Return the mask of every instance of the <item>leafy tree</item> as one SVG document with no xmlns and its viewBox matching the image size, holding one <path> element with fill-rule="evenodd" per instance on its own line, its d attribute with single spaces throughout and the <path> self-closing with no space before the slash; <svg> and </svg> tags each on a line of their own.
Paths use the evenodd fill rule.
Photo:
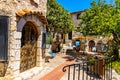
<svg viewBox="0 0 120 80">
<path fill-rule="evenodd" d="M 114 1 L 116 2 L 115 6 L 114 6 L 110 4 L 106 4 L 105 1 L 106 0 L 101 1 L 103 0 L 99 0 L 97 1 L 93 1 L 91 4 L 91 8 L 89 9 L 84 10 L 80 17 L 83 20 L 80 22 L 80 26 L 81 26 L 79 30 L 84 34 L 82 35 L 99 35 L 108 36 L 112 35 L 113 36 L 113 40 L 111 42 L 112 46 L 111 44 L 112 47 L 109 54 L 112 54 L 109 56 L 113 56 L 115 58 L 113 59 L 118 59 L 119 52 L 118 51 L 120 43 L 120 38 L 119 40 L 120 34 L 120 10 L 118 5 L 117 5 L 119 1 L 119 0 Z"/>
<path fill-rule="evenodd" d="M 48 0 L 47 7 L 47 13 L 48 27 L 53 28 L 54 28 L 54 32 L 61 33 L 65 33 L 65 34 L 73 30 L 73 25 L 71 20 L 70 13 L 66 10 L 59 4 L 55 1 L 57 0 Z"/>
<path fill-rule="evenodd" d="M 48 25 L 47 25 L 49 29 L 50 27 L 50 32 L 52 28 L 53 32 L 53 38 L 55 33 L 60 34 L 61 34 L 61 37 L 63 34 L 63 43 L 65 43 L 65 34 L 69 33 L 70 32 L 74 29 L 73 23 L 72 22 L 70 13 L 66 10 L 59 4 L 55 1 L 57 0 L 48 0 L 47 7 L 47 15 Z"/>
</svg>

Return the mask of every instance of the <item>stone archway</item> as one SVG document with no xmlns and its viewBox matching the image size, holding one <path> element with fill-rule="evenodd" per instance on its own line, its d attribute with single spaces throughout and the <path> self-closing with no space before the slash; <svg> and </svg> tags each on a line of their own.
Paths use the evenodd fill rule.
<svg viewBox="0 0 120 80">
<path fill-rule="evenodd" d="M 90 40 L 88 44 L 89 46 L 89 51 L 91 52 L 92 51 L 92 47 L 95 46 L 95 41 L 94 40 Z"/>
<path fill-rule="evenodd" d="M 27 22 L 26 22 L 22 30 L 21 46 L 21 50 L 20 61 L 20 72 L 22 72 L 31 68 L 35 67 L 36 66 L 36 62 L 37 50 L 37 44 L 38 32 L 36 26 L 34 25 L 35 24 L 29 21 Z"/>
</svg>

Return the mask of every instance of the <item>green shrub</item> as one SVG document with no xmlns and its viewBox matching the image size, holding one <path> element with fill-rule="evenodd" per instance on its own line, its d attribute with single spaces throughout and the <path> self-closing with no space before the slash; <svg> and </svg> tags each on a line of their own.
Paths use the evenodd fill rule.
<svg viewBox="0 0 120 80">
<path fill-rule="evenodd" d="M 49 37 L 46 37 L 46 44 L 51 44 L 53 39 L 50 35 Z"/>
<path fill-rule="evenodd" d="M 120 61 L 114 61 L 112 64 L 112 68 L 116 70 L 115 71 L 119 74 L 120 74 Z"/>
</svg>

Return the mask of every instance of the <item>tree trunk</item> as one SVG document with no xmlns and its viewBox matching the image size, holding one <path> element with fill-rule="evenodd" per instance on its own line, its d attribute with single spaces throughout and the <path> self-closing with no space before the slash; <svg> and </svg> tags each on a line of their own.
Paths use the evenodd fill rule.
<svg viewBox="0 0 120 80">
<path fill-rule="evenodd" d="M 113 47 L 114 59 L 117 60 L 119 59 L 119 50 L 118 52 L 120 43 L 118 42 L 120 42 L 118 37 L 116 33 L 115 32 L 111 33 L 113 34 L 113 44 L 112 42 Z"/>
<path fill-rule="evenodd" d="M 65 38 L 65 34 L 63 34 L 63 41 L 64 45 L 66 42 Z"/>
</svg>

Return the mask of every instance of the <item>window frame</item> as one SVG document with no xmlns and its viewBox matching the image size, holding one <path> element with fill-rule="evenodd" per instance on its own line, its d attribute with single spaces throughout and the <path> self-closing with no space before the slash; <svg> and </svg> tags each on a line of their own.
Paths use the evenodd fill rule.
<svg viewBox="0 0 120 80">
<path fill-rule="evenodd" d="M 80 14 L 81 13 L 77 14 L 77 20 L 80 19 L 80 17 L 79 19 Z"/>
<path fill-rule="evenodd" d="M 44 31 L 42 34 L 42 47 L 43 49 L 46 48 L 46 33 Z"/>
<path fill-rule="evenodd" d="M 1 33 L 3 33 L 3 34 L 0 34 L 1 37 L 3 37 L 4 43 L 3 43 L 4 45 L 0 47 L 3 47 L 3 54 L 2 51 L 1 51 L 1 55 L 0 55 L 0 61 L 7 61 L 8 60 L 8 33 L 9 31 L 8 31 L 8 26 L 9 26 L 9 16 L 0 16 L 0 27 L 5 29 L 0 29 L 0 30 L 4 30 L 4 31 L 1 31 Z M 1 39 L 2 40 L 2 38 Z M 1 26 L 2 25 L 2 26 Z M 2 50 L 2 49 L 1 50 Z M 2 57 L 3 57 L 3 58 Z"/>
</svg>

